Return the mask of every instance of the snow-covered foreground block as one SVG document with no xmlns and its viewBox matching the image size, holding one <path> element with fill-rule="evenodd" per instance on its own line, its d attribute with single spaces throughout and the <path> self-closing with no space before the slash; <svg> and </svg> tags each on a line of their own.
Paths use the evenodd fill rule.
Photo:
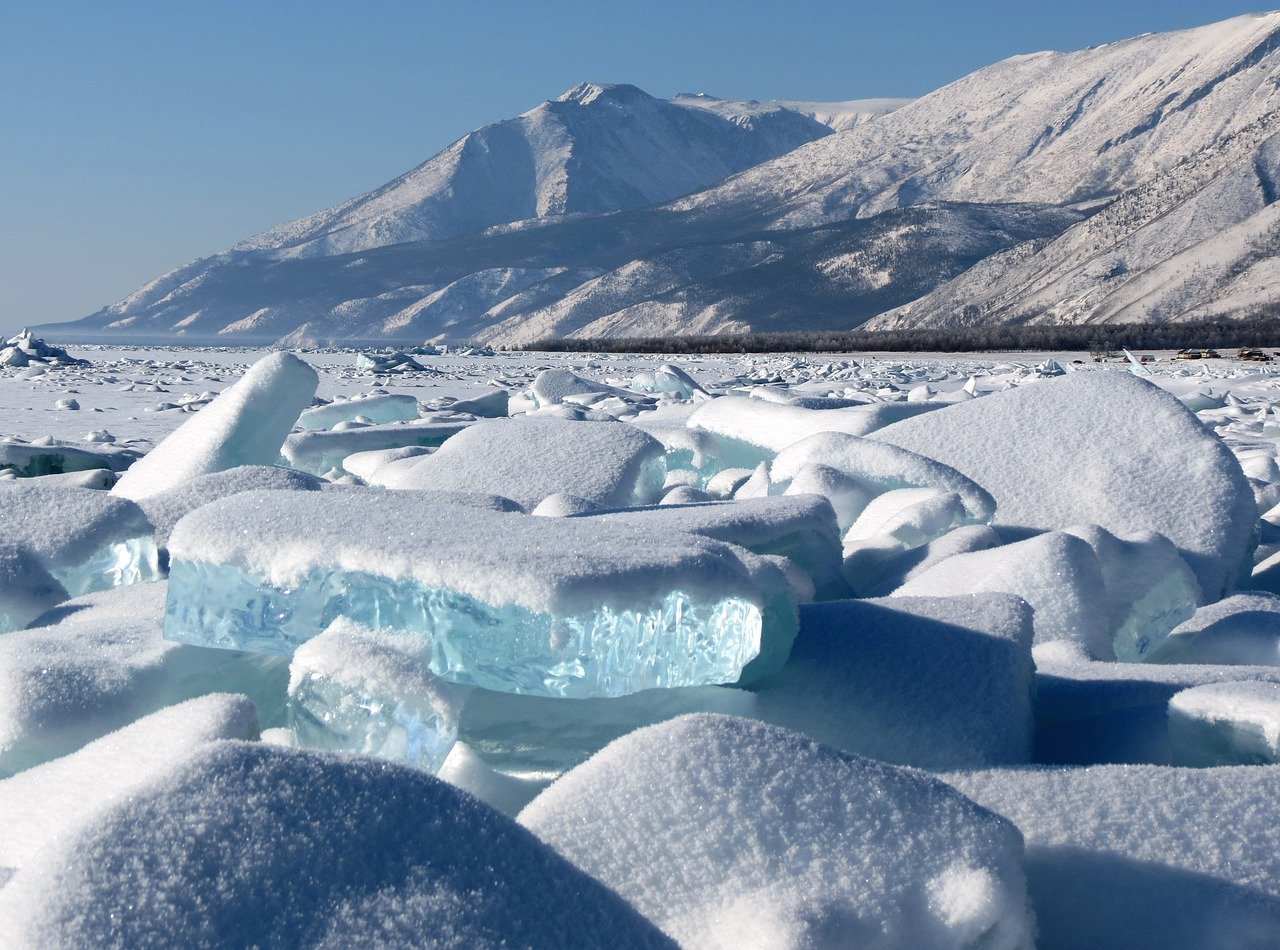
<svg viewBox="0 0 1280 950">
<path fill-rule="evenodd" d="M 1274 947 L 1280 924 L 1280 802 L 1274 792 L 1280 773 L 1277 767 L 1178 769 L 1149 766 L 1101 766 L 1089 768 L 994 770 L 943 776 L 964 794 L 1014 822 L 1025 836 L 1028 885 L 1038 924 L 1038 947 L 1180 947 L 1214 950 L 1221 947 Z"/>
<path fill-rule="evenodd" d="M 68 753 L 143 716 L 185 699 L 216 692 L 242 693 L 253 699 L 264 725 L 274 725 L 283 715 L 288 665 L 279 658 L 181 645 L 163 640 L 161 627 L 166 595 L 164 583 L 146 583 L 95 594 L 67 602 L 37 620 L 31 628 L 0 635 L 0 776 L 5 776 Z"/>
<path fill-rule="evenodd" d="M 509 819 L 417 769 L 234 741 L 209 745 L 98 815 L 76 833 L 59 840 L 0 889 L 0 942 L 15 948 L 62 946 L 326 946 L 432 944 L 447 946 L 579 946 L 607 935 L 610 946 L 663 948 L 671 944 L 616 894 L 578 870 Z"/>
<path fill-rule="evenodd" d="M 159 576 L 158 556 L 149 521 L 135 504 L 94 490 L 54 488 L 24 484 L 0 490 L 0 505 L 4 513 L 0 528 L 0 566 L 5 582 L 0 591 L 0 632 L 26 626 L 41 610 L 65 598 L 154 579 Z"/>
<path fill-rule="evenodd" d="M 299 647 L 290 664 L 288 717 L 293 743 L 299 747 L 360 753 L 412 765 L 433 773 L 438 770 L 457 738 L 458 722 L 466 690 L 443 681 L 429 671 L 430 645 L 419 637 L 361 627 L 346 618 L 339 618 L 323 633 Z"/>
<path fill-rule="evenodd" d="M 785 669 L 756 686 L 757 717 L 792 728 L 831 746 L 891 762 L 935 768 L 1030 762 L 1033 728 L 1031 699 L 1033 682 L 1031 609 L 1016 597 L 1000 594 L 978 594 L 959 597 L 845 601 L 801 606 L 800 630 Z"/>
<path fill-rule="evenodd" d="M 21 868 L 53 845 L 57 838 L 86 823 L 93 816 L 147 784 L 203 744 L 217 739 L 256 739 L 260 728 L 254 706 L 244 697 L 220 694 L 202 697 L 160 710 L 93 742 L 78 751 L 0 781 L 0 880 Z"/>
<path fill-rule="evenodd" d="M 140 460 L 129 467 L 112 491 L 118 496 L 138 500 L 172 488 L 195 476 L 251 464 L 271 465 L 276 460 L 285 437 L 314 396 L 318 380 L 315 370 L 298 358 L 286 353 L 275 353 L 254 364 L 237 383 L 227 389 Z"/>
<path fill-rule="evenodd" d="M 612 887 L 684 947 L 847 945 L 1030 948 L 1035 927 L 1026 899 L 1020 835 L 1008 824 L 928 776 L 831 750 L 787 730 L 731 717 L 696 714 L 631 733 L 559 780 L 520 813 L 520 822 L 588 873 Z"/>
<path fill-rule="evenodd" d="M 408 467 L 387 484 L 394 488 L 489 492 L 512 499 L 529 511 L 549 495 L 560 493 L 572 495 L 600 508 L 652 503 L 660 497 L 664 470 L 661 443 L 633 426 L 616 422 L 583 422 L 537 417 L 525 419 L 489 420 L 476 423 L 446 442 L 440 450 Z"/>
<path fill-rule="evenodd" d="M 1176 764 L 1192 766 L 1280 764 L 1280 683 L 1265 682 L 1210 683 L 1175 694 L 1169 704 L 1169 736 L 1173 759 Z"/>
<path fill-rule="evenodd" d="M 1208 602 L 1217 599 L 1247 577 L 1257 518 L 1252 491 L 1231 451 L 1173 396 L 1125 372 L 1079 372 L 963 403 L 883 428 L 870 436 L 941 461 L 971 478 L 996 497 L 996 524 L 1015 536 L 1020 531 L 1041 531 L 1092 522 L 1120 535 L 1153 530 L 1172 540 L 1193 571 Z"/>
<path fill-rule="evenodd" d="M 451 681 L 509 692 L 569 696 L 615 696 L 650 688 L 734 682 L 760 650 L 765 614 L 777 625 L 796 622 L 784 574 L 772 563 L 733 546 L 684 532 L 501 513 L 440 502 L 429 492 L 348 491 L 319 493 L 247 492 L 216 501 L 183 518 L 170 538 L 171 576 L 165 628 L 167 637 L 185 643 L 289 654 L 340 615 L 367 626 L 417 634 L 431 646 L 431 670 Z"/>
</svg>

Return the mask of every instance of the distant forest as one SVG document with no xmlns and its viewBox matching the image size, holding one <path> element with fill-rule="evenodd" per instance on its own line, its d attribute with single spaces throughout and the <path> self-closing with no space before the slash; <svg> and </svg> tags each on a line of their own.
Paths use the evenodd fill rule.
<svg viewBox="0 0 1280 950">
<path fill-rule="evenodd" d="M 1224 319 L 1204 321 L 1154 324 L 1036 325 L 888 330 L 817 331 L 597 339 L 545 339 L 523 346 L 524 350 L 562 352 L 602 352 L 673 354 L 708 354 L 790 352 L 899 352 L 1087 351 L 1096 354 L 1138 349 L 1233 348 L 1280 347 L 1280 319 L 1272 316 L 1234 320 Z"/>
</svg>

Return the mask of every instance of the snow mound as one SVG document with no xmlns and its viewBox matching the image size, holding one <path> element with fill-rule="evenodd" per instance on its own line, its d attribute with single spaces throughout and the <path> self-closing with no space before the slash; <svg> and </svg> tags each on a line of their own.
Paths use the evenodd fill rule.
<svg viewBox="0 0 1280 950">
<path fill-rule="evenodd" d="M 800 731 L 829 746 L 895 763 L 937 768 L 1021 763 L 1031 760 L 1033 674 L 1031 609 L 1018 598 L 1002 594 L 976 594 L 958 597 L 847 601 L 801 606 L 799 633 L 785 669 L 755 687 L 759 718 Z"/>
<path fill-rule="evenodd" d="M 244 697 L 218 694 L 190 700 L 154 713 L 97 740 L 74 753 L 0 781 L 0 878 L 6 869 L 16 871 L 54 845 L 57 838 L 85 824 L 91 816 L 129 796 L 204 743 L 220 739 L 257 739 L 259 728 L 254 706 Z"/>
<path fill-rule="evenodd" d="M 1146 766 L 1100 766 L 1089 768 L 994 770 L 945 776 L 964 794 L 1013 821 L 1025 836 L 1027 878 L 1042 946 L 1185 947 L 1203 949 L 1273 946 L 1280 925 L 1280 804 L 1273 792 L 1280 773 L 1275 767 L 1187 769 Z"/>
<path fill-rule="evenodd" d="M 439 450 L 401 473 L 389 487 L 489 492 L 513 499 L 528 511 L 549 495 L 569 493 L 603 508 L 649 503 L 660 498 L 663 473 L 661 444 L 645 433 L 622 422 L 579 422 L 547 417 L 479 421 L 445 443 Z"/>
<path fill-rule="evenodd" d="M 984 592 L 1003 592 L 1019 596 L 1035 609 L 1035 643 L 1065 641 L 1077 644 L 1095 658 L 1114 659 L 1115 654 L 1104 606 L 1105 588 L 1097 557 L 1086 541 L 1065 532 L 1054 532 L 1024 541 L 952 557 L 919 574 L 894 591 L 892 597 L 945 597 Z"/>
<path fill-rule="evenodd" d="M 1097 524 L 1119 535 L 1153 530 L 1171 539 L 1195 574 L 1207 602 L 1221 598 L 1248 569 L 1257 518 L 1252 492 L 1232 452 L 1174 397 L 1126 372 L 1081 371 L 951 406 L 924 418 L 902 421 L 876 432 L 872 438 L 910 449 L 953 467 L 987 489 L 997 501 L 996 525 L 1012 533 L 1049 530 L 1081 523 Z"/>
<path fill-rule="evenodd" d="M 203 750 L 98 817 L 84 830 L 61 841 L 0 890 L 0 934 L 7 946 L 349 945 L 402 945 L 429 942 L 444 946 L 557 946 L 594 940 L 604 933 L 617 947 L 669 947 L 669 943 L 618 896 L 573 867 L 508 818 L 415 769 L 241 742 L 221 742 Z"/>
<path fill-rule="evenodd" d="M 302 411 L 310 405 L 319 380 L 314 369 L 290 353 L 273 353 L 254 364 L 243 376 L 126 471 L 112 491 L 121 497 L 137 500 L 168 490 L 195 476 L 251 464 L 271 465 L 279 456 L 281 446 Z"/>
<path fill-rule="evenodd" d="M 1169 738 L 1174 762 L 1179 765 L 1198 766 L 1280 764 L 1280 683 L 1261 682 L 1209 683 L 1177 693 L 1169 702 Z"/>
<path fill-rule="evenodd" d="M 633 732 L 559 780 L 521 812 L 519 821 L 591 875 L 610 885 L 684 947 L 866 945 L 952 947 L 1030 947 L 1034 928 L 1026 900 L 1020 837 L 1010 825 L 925 775 L 837 752 L 784 729 L 732 717 L 696 714 Z"/>
</svg>

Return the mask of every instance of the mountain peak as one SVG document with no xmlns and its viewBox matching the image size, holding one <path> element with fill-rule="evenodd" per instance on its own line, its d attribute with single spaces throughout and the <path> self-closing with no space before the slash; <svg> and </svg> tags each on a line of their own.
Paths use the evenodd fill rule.
<svg viewBox="0 0 1280 950">
<path fill-rule="evenodd" d="M 619 101 L 649 99 L 653 98 L 636 86 L 629 84 L 616 84 L 583 82 L 573 87 L 557 98 L 556 102 L 575 102 L 580 105 L 588 105 L 602 98 Z"/>
</svg>

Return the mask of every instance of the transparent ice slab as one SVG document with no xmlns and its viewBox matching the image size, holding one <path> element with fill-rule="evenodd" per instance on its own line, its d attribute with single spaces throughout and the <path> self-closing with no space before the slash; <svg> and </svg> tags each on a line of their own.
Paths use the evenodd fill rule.
<svg viewBox="0 0 1280 950">
<path fill-rule="evenodd" d="M 162 579 L 157 548 L 152 537 L 142 536 L 109 543 L 93 550 L 85 560 L 71 566 L 50 569 L 50 573 L 66 590 L 70 598 L 131 584 Z"/>
<path fill-rule="evenodd" d="M 428 698 L 410 693 L 382 693 L 357 682 L 348 682 L 325 675 L 307 673 L 289 693 L 288 726 L 295 747 L 363 754 L 411 765 L 433 773 L 437 772 L 457 739 L 457 721 L 444 710 L 433 707 Z"/>
<path fill-rule="evenodd" d="M 424 586 L 412 580 L 394 580 L 363 572 L 315 571 L 291 587 L 278 587 L 233 565 L 180 560 L 171 566 L 164 635 L 176 642 L 287 655 L 342 616 L 370 628 L 420 634 L 432 647 L 430 670 L 448 681 L 510 693 L 567 697 L 622 696 L 645 689 L 733 683 L 761 649 L 763 619 L 760 608 L 744 598 L 699 599 L 673 590 L 658 603 L 627 610 L 603 605 L 577 615 L 557 616 L 512 605 L 496 607 L 452 590 Z"/>
</svg>

